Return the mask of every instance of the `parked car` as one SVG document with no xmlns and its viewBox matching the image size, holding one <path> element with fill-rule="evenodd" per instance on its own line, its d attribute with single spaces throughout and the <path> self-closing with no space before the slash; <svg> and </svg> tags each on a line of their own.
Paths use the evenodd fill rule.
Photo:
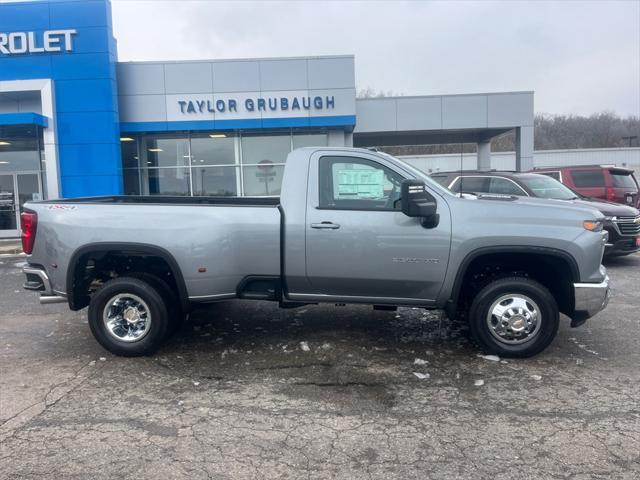
<svg viewBox="0 0 640 480">
<path fill-rule="evenodd" d="M 639 186 L 633 170 L 609 165 L 586 165 L 557 168 L 537 168 L 532 172 L 544 174 L 551 177 L 566 185 L 575 191 L 586 197 L 602 199 L 608 201 L 632 206 L 640 208 Z"/>
<path fill-rule="evenodd" d="M 445 309 L 451 318 L 463 311 L 474 339 L 486 352 L 515 357 L 533 356 L 548 346 L 557 333 L 560 311 L 570 317 L 575 327 L 605 308 L 609 297 L 609 279 L 601 261 L 607 234 L 602 229 L 604 216 L 594 208 L 533 198 L 460 199 L 416 169 L 388 155 L 361 149 L 309 147 L 291 151 L 286 162 L 280 198 L 123 196 L 28 202 L 22 215 L 23 247 L 27 257 L 25 289 L 40 291 L 42 303 L 67 302 L 72 311 L 88 307 L 88 323 L 98 343 L 116 355 L 147 355 L 157 349 L 193 304 L 239 298 L 276 301 L 284 308 L 314 303 L 360 303 L 387 310 L 402 306 Z"/>
<path fill-rule="evenodd" d="M 578 205 L 584 205 L 598 210 L 605 216 L 604 223 L 604 228 L 609 235 L 605 250 L 604 256 L 615 256 L 626 255 L 640 251 L 640 211 L 636 208 L 611 202 L 584 197 L 553 178 L 542 174 L 490 171 L 459 171 L 452 172 L 437 173 L 430 175 L 439 183 L 456 193 L 480 193 L 513 195 L 553 199 Z"/>
</svg>

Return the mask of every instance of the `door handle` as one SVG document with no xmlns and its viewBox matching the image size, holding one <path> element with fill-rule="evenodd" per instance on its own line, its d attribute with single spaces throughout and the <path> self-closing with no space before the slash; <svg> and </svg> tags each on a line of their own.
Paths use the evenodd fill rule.
<svg viewBox="0 0 640 480">
<path fill-rule="evenodd" d="M 311 228 L 318 229 L 331 229 L 333 230 L 341 228 L 339 224 L 338 224 L 327 221 L 324 221 L 320 223 L 313 223 L 311 224 Z"/>
</svg>

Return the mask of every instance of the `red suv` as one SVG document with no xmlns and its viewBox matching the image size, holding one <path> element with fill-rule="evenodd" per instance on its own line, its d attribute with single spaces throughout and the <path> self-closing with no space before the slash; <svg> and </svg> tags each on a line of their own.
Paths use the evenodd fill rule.
<svg viewBox="0 0 640 480">
<path fill-rule="evenodd" d="M 596 198 L 640 208 L 640 199 L 638 183 L 634 175 L 633 170 L 609 165 L 590 165 L 586 166 L 575 166 L 555 168 L 551 167 L 543 168 L 536 168 L 534 172 L 549 176 L 561 182 L 582 195 L 587 197 Z"/>
</svg>

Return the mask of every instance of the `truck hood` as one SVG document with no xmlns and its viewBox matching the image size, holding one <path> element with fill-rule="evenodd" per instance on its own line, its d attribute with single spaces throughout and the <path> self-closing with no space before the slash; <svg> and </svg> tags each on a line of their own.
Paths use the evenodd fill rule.
<svg viewBox="0 0 640 480">
<path fill-rule="evenodd" d="M 495 210 L 498 215 L 501 209 L 517 207 L 535 207 L 535 209 L 546 208 L 552 209 L 557 215 L 561 212 L 570 215 L 573 213 L 582 216 L 584 220 L 593 219 L 600 219 L 606 216 L 592 202 L 583 202 L 551 199 L 547 199 L 534 197 L 513 197 L 503 196 L 503 199 L 498 196 L 482 195 L 478 197 L 474 195 L 464 195 L 464 198 L 455 197 L 462 201 L 473 201 L 483 205 L 488 209 Z M 552 212 L 549 216 L 553 216 Z"/>
</svg>

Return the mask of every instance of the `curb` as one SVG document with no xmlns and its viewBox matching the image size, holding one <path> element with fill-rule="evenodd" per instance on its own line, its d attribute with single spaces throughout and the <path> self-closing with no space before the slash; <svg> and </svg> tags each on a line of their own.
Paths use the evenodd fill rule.
<svg viewBox="0 0 640 480">
<path fill-rule="evenodd" d="M 12 248 L 5 249 L 1 249 L 0 247 L 0 255 L 9 255 L 22 254 L 23 252 L 21 248 L 16 248 L 10 249 Z"/>
</svg>

